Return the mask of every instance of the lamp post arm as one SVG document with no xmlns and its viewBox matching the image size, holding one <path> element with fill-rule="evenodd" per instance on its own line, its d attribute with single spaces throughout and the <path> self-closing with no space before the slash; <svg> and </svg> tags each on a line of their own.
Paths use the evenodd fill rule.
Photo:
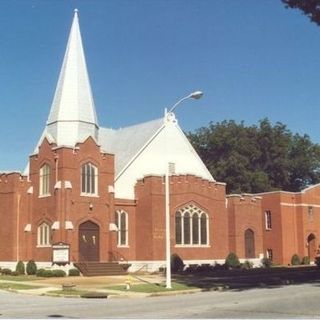
<svg viewBox="0 0 320 320">
<path fill-rule="evenodd" d="M 174 106 L 167 112 L 169 113 L 173 112 L 179 104 L 183 102 L 185 100 L 190 98 L 190 94 L 189 96 L 184 97 L 175 103 Z"/>
</svg>

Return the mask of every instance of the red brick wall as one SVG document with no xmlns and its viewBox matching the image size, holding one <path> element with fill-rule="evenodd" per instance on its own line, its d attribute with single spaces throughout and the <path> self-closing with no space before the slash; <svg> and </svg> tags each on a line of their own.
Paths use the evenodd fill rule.
<svg viewBox="0 0 320 320">
<path fill-rule="evenodd" d="M 41 222 L 45 221 L 51 224 L 55 221 L 60 221 L 60 229 L 52 231 L 52 242 L 65 242 L 70 244 L 70 256 L 73 261 L 79 260 L 78 229 L 80 224 L 89 220 L 99 225 L 100 231 L 100 261 L 107 261 L 109 257 L 108 253 L 111 249 L 110 239 L 109 224 L 113 218 L 114 208 L 113 193 L 109 193 L 108 186 L 113 186 L 114 176 L 114 156 L 108 154 L 102 153 L 92 138 L 88 138 L 84 143 L 78 144 L 76 149 L 66 148 L 55 148 L 45 139 L 39 149 L 39 154 L 34 156 L 30 157 L 30 179 L 34 189 L 32 204 L 32 215 L 31 219 L 32 227 L 31 240 L 33 249 L 30 255 L 35 259 L 41 261 L 50 261 L 52 252 L 51 248 L 37 248 L 37 227 Z M 90 160 L 98 169 L 98 196 L 81 196 L 81 181 L 80 174 L 82 165 Z M 51 170 L 50 191 L 51 195 L 46 197 L 39 197 L 39 170 L 44 163 L 49 163 Z M 65 221 L 73 221 L 74 230 L 65 230 Z M 70 181 L 72 186 L 71 189 L 65 187 L 65 181 Z M 62 181 L 60 188 L 54 188 L 57 181 Z"/>
<path fill-rule="evenodd" d="M 277 191 L 277 193 L 268 193 L 262 195 L 262 205 L 261 216 L 263 235 L 263 250 L 265 255 L 268 248 L 273 251 L 273 261 L 280 264 L 283 260 L 282 227 L 281 211 L 280 204 L 280 195 Z M 272 219 L 272 230 L 266 230 L 265 213 L 266 210 L 270 210 Z"/>
<path fill-rule="evenodd" d="M 1 237 L 0 242 L 0 260 L 5 261 L 15 261 L 23 259 L 27 246 L 24 236 L 24 228 L 26 224 L 27 210 L 26 202 L 27 198 L 27 190 L 30 185 L 28 181 L 18 173 L 12 173 L 8 174 L 0 174 L 0 221 L 1 219 L 0 228 Z"/>
<path fill-rule="evenodd" d="M 115 199 L 115 210 L 121 210 L 125 211 L 128 215 L 128 246 L 117 246 L 117 232 L 111 232 L 112 242 L 112 250 L 114 253 L 116 260 L 121 260 L 121 257 L 124 261 L 135 260 L 136 258 L 136 234 L 137 230 L 136 229 L 136 201 L 134 200 L 119 199 Z M 113 215 L 113 221 L 115 224 L 114 217 L 115 215 Z"/>
<path fill-rule="evenodd" d="M 186 175 L 188 176 L 172 176 L 170 179 L 170 216 L 171 252 L 176 253 L 184 260 L 198 259 L 196 260 L 215 259 L 225 257 L 228 251 L 228 240 L 226 236 L 228 229 L 228 224 L 225 203 L 225 185 L 207 181 L 194 176 Z M 165 260 L 165 186 L 163 177 L 150 176 L 138 181 L 136 187 L 137 208 L 136 215 L 136 251 L 138 260 Z M 209 246 L 193 246 L 187 247 L 176 245 L 175 240 L 175 212 L 180 208 L 191 203 L 200 208 L 208 214 L 209 218 Z"/>
<path fill-rule="evenodd" d="M 262 232 L 261 209 L 261 198 L 253 195 L 232 195 L 227 197 L 228 201 L 229 237 L 229 251 L 236 253 L 239 258 L 245 258 L 245 231 L 250 228 L 254 233 L 255 258 L 259 258 L 259 254 L 263 253 L 263 236 Z"/>
<path fill-rule="evenodd" d="M 264 222 L 264 210 L 271 210 L 272 214 L 272 230 L 268 231 L 264 229 L 264 250 L 272 247 L 274 256 L 274 262 L 282 264 L 291 264 L 291 259 L 293 254 L 298 254 L 301 258 L 308 255 L 307 237 L 312 233 L 316 236 L 316 247 L 320 243 L 319 239 L 320 221 L 320 186 L 310 188 L 298 193 L 282 192 L 277 192 L 262 194 L 262 219 Z M 308 216 L 308 207 L 313 206 L 313 219 L 311 222 Z"/>
</svg>

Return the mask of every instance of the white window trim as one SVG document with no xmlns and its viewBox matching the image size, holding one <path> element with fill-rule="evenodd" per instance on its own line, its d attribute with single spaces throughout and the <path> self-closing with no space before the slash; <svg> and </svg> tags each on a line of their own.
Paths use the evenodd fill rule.
<svg viewBox="0 0 320 320">
<path fill-rule="evenodd" d="M 97 198 L 101 197 L 97 194 L 89 193 L 85 193 L 81 192 L 80 195 L 81 196 L 86 197 Z"/>
<path fill-rule="evenodd" d="M 269 259 L 273 260 L 273 249 L 269 248 L 267 248 L 266 253 L 266 257 Z M 271 252 L 271 258 L 270 255 L 270 250 Z"/>
<path fill-rule="evenodd" d="M 190 204 L 178 210 L 177 212 L 179 212 L 181 216 L 181 244 L 175 244 L 175 247 L 196 248 L 194 247 L 210 247 L 209 238 L 209 221 L 208 214 L 199 208 L 191 204 Z M 186 213 L 189 213 L 190 227 L 189 225 L 190 231 L 189 229 L 190 239 L 190 243 L 186 244 L 184 242 L 185 237 L 184 236 L 184 217 Z M 205 214 L 206 218 L 206 244 L 201 244 L 201 217 L 203 213 Z M 198 219 L 198 243 L 194 244 L 193 243 L 193 233 L 192 231 L 193 223 L 192 221 L 195 214 L 197 215 Z M 192 213 L 187 210 L 191 208 L 193 211 Z"/>
<path fill-rule="evenodd" d="M 47 193 L 49 194 L 39 195 L 38 198 L 46 198 L 51 196 L 51 193 Z"/>
<path fill-rule="evenodd" d="M 117 214 L 118 221 L 117 222 L 118 227 L 117 236 L 117 247 L 120 248 L 129 248 L 129 232 L 128 217 L 128 213 L 125 211 L 121 209 L 120 210 L 116 210 Z M 126 225 L 125 232 L 125 244 L 121 244 L 121 230 L 122 232 L 121 225 L 121 217 L 122 213 L 125 213 L 125 221 Z"/>
<path fill-rule="evenodd" d="M 265 213 L 265 230 L 272 230 L 272 219 L 271 210 L 266 210 Z M 271 226 L 271 227 L 268 226 L 268 222 L 269 218 L 268 217 L 270 214 Z"/>
<path fill-rule="evenodd" d="M 37 229 L 37 247 L 51 247 L 50 238 L 51 234 L 51 230 L 50 225 L 45 222 L 44 222 L 40 224 Z M 42 231 L 45 227 L 47 232 L 46 234 L 46 238 L 45 240 L 45 235 L 41 234 L 45 231 L 44 230 Z"/>
<path fill-rule="evenodd" d="M 207 244 L 206 245 L 202 245 L 196 244 L 192 245 L 188 244 L 185 245 L 181 244 L 176 244 L 175 247 L 180 248 L 209 248 L 212 246 Z"/>
<path fill-rule="evenodd" d="M 80 179 L 80 196 L 93 197 L 99 197 L 98 192 L 98 178 L 99 180 L 98 173 L 99 173 L 98 170 L 97 166 L 96 166 L 91 162 L 86 162 L 81 166 Z M 90 165 L 90 169 L 92 166 L 94 169 L 94 184 L 95 192 L 83 192 L 82 190 L 83 180 L 83 173 L 82 171 L 85 166 L 88 166 L 86 165 Z"/>
<path fill-rule="evenodd" d="M 39 198 L 43 198 L 51 196 L 50 189 L 50 188 L 51 169 L 49 165 L 50 164 L 44 163 L 41 167 L 39 171 Z M 48 181 L 48 189 L 46 193 L 43 193 L 44 181 L 44 177 L 47 177 Z M 46 166 L 48 169 L 48 174 L 44 175 L 43 171 Z"/>
</svg>

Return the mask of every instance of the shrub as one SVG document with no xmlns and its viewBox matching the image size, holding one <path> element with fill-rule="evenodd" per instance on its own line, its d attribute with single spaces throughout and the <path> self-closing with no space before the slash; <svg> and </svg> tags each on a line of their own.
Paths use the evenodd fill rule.
<svg viewBox="0 0 320 320">
<path fill-rule="evenodd" d="M 211 272 L 213 270 L 213 266 L 209 264 L 202 264 L 198 266 L 197 265 L 196 272 L 204 273 L 207 272 Z"/>
<path fill-rule="evenodd" d="M 24 275 L 25 273 L 25 266 L 23 262 L 24 261 L 19 261 L 16 266 L 16 267 L 15 271 L 20 275 Z"/>
<path fill-rule="evenodd" d="M 196 264 L 190 264 L 185 270 L 186 273 L 195 273 L 197 271 L 198 267 L 198 265 Z"/>
<path fill-rule="evenodd" d="M 42 277 L 53 277 L 53 273 L 52 270 L 46 270 L 46 268 L 43 272 Z"/>
<path fill-rule="evenodd" d="M 183 261 L 180 257 L 180 256 L 174 253 L 174 254 L 171 255 L 171 270 L 173 273 L 177 273 L 178 272 L 183 271 L 184 267 L 184 265 Z"/>
<path fill-rule="evenodd" d="M 263 267 L 266 268 L 270 268 L 272 266 L 272 262 L 271 259 L 270 259 L 266 257 L 264 257 L 261 261 Z"/>
<path fill-rule="evenodd" d="M 299 256 L 296 254 L 294 254 L 291 259 L 291 265 L 299 265 L 301 264 Z"/>
<path fill-rule="evenodd" d="M 5 268 L 1 270 L 2 275 L 11 275 L 12 273 L 12 271 L 10 269 L 6 268 Z"/>
<path fill-rule="evenodd" d="M 253 263 L 250 261 L 247 260 L 245 261 L 241 264 L 241 269 L 247 269 L 245 270 L 253 268 Z"/>
<path fill-rule="evenodd" d="M 310 257 L 306 256 L 305 255 L 302 259 L 301 264 L 304 265 L 309 265 L 310 263 Z"/>
<path fill-rule="evenodd" d="M 43 273 L 44 269 L 42 268 L 38 269 L 36 272 L 36 276 L 41 277 Z"/>
<path fill-rule="evenodd" d="M 236 268 L 240 267 L 240 263 L 239 259 L 235 253 L 232 252 L 226 257 L 225 262 L 226 266 L 230 268 Z"/>
<path fill-rule="evenodd" d="M 33 260 L 29 260 L 31 261 L 28 261 L 26 268 L 26 273 L 29 275 L 35 275 L 37 271 L 37 267 L 35 262 Z"/>
<path fill-rule="evenodd" d="M 222 264 L 216 263 L 213 267 L 213 271 L 218 271 L 227 270 L 228 268 L 226 264 L 220 265 Z"/>
<path fill-rule="evenodd" d="M 71 276 L 80 276 L 80 271 L 78 269 L 72 268 L 74 269 L 70 269 L 68 272 L 68 275 Z"/>
<path fill-rule="evenodd" d="M 316 256 L 315 259 L 315 263 L 319 268 L 320 266 L 320 256 Z"/>
<path fill-rule="evenodd" d="M 62 270 L 53 270 L 51 271 L 52 275 L 50 276 L 55 277 L 64 277 L 66 276 L 66 272 Z"/>
<path fill-rule="evenodd" d="M 20 275 L 17 271 L 13 271 L 11 274 L 12 276 L 16 276 Z"/>
<path fill-rule="evenodd" d="M 51 277 L 52 275 L 52 271 L 50 270 L 42 269 L 42 268 L 38 270 L 37 269 L 36 276 L 41 277 Z"/>
</svg>

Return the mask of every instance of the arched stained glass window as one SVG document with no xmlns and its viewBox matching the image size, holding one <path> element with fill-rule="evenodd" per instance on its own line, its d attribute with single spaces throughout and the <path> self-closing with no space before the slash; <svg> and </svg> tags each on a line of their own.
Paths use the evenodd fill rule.
<svg viewBox="0 0 320 320">
<path fill-rule="evenodd" d="M 175 232 L 176 244 L 179 245 L 196 246 L 207 245 L 209 244 L 208 229 L 209 228 L 208 221 L 208 215 L 204 211 L 197 207 L 192 204 L 190 204 L 178 210 L 175 215 Z"/>
</svg>

